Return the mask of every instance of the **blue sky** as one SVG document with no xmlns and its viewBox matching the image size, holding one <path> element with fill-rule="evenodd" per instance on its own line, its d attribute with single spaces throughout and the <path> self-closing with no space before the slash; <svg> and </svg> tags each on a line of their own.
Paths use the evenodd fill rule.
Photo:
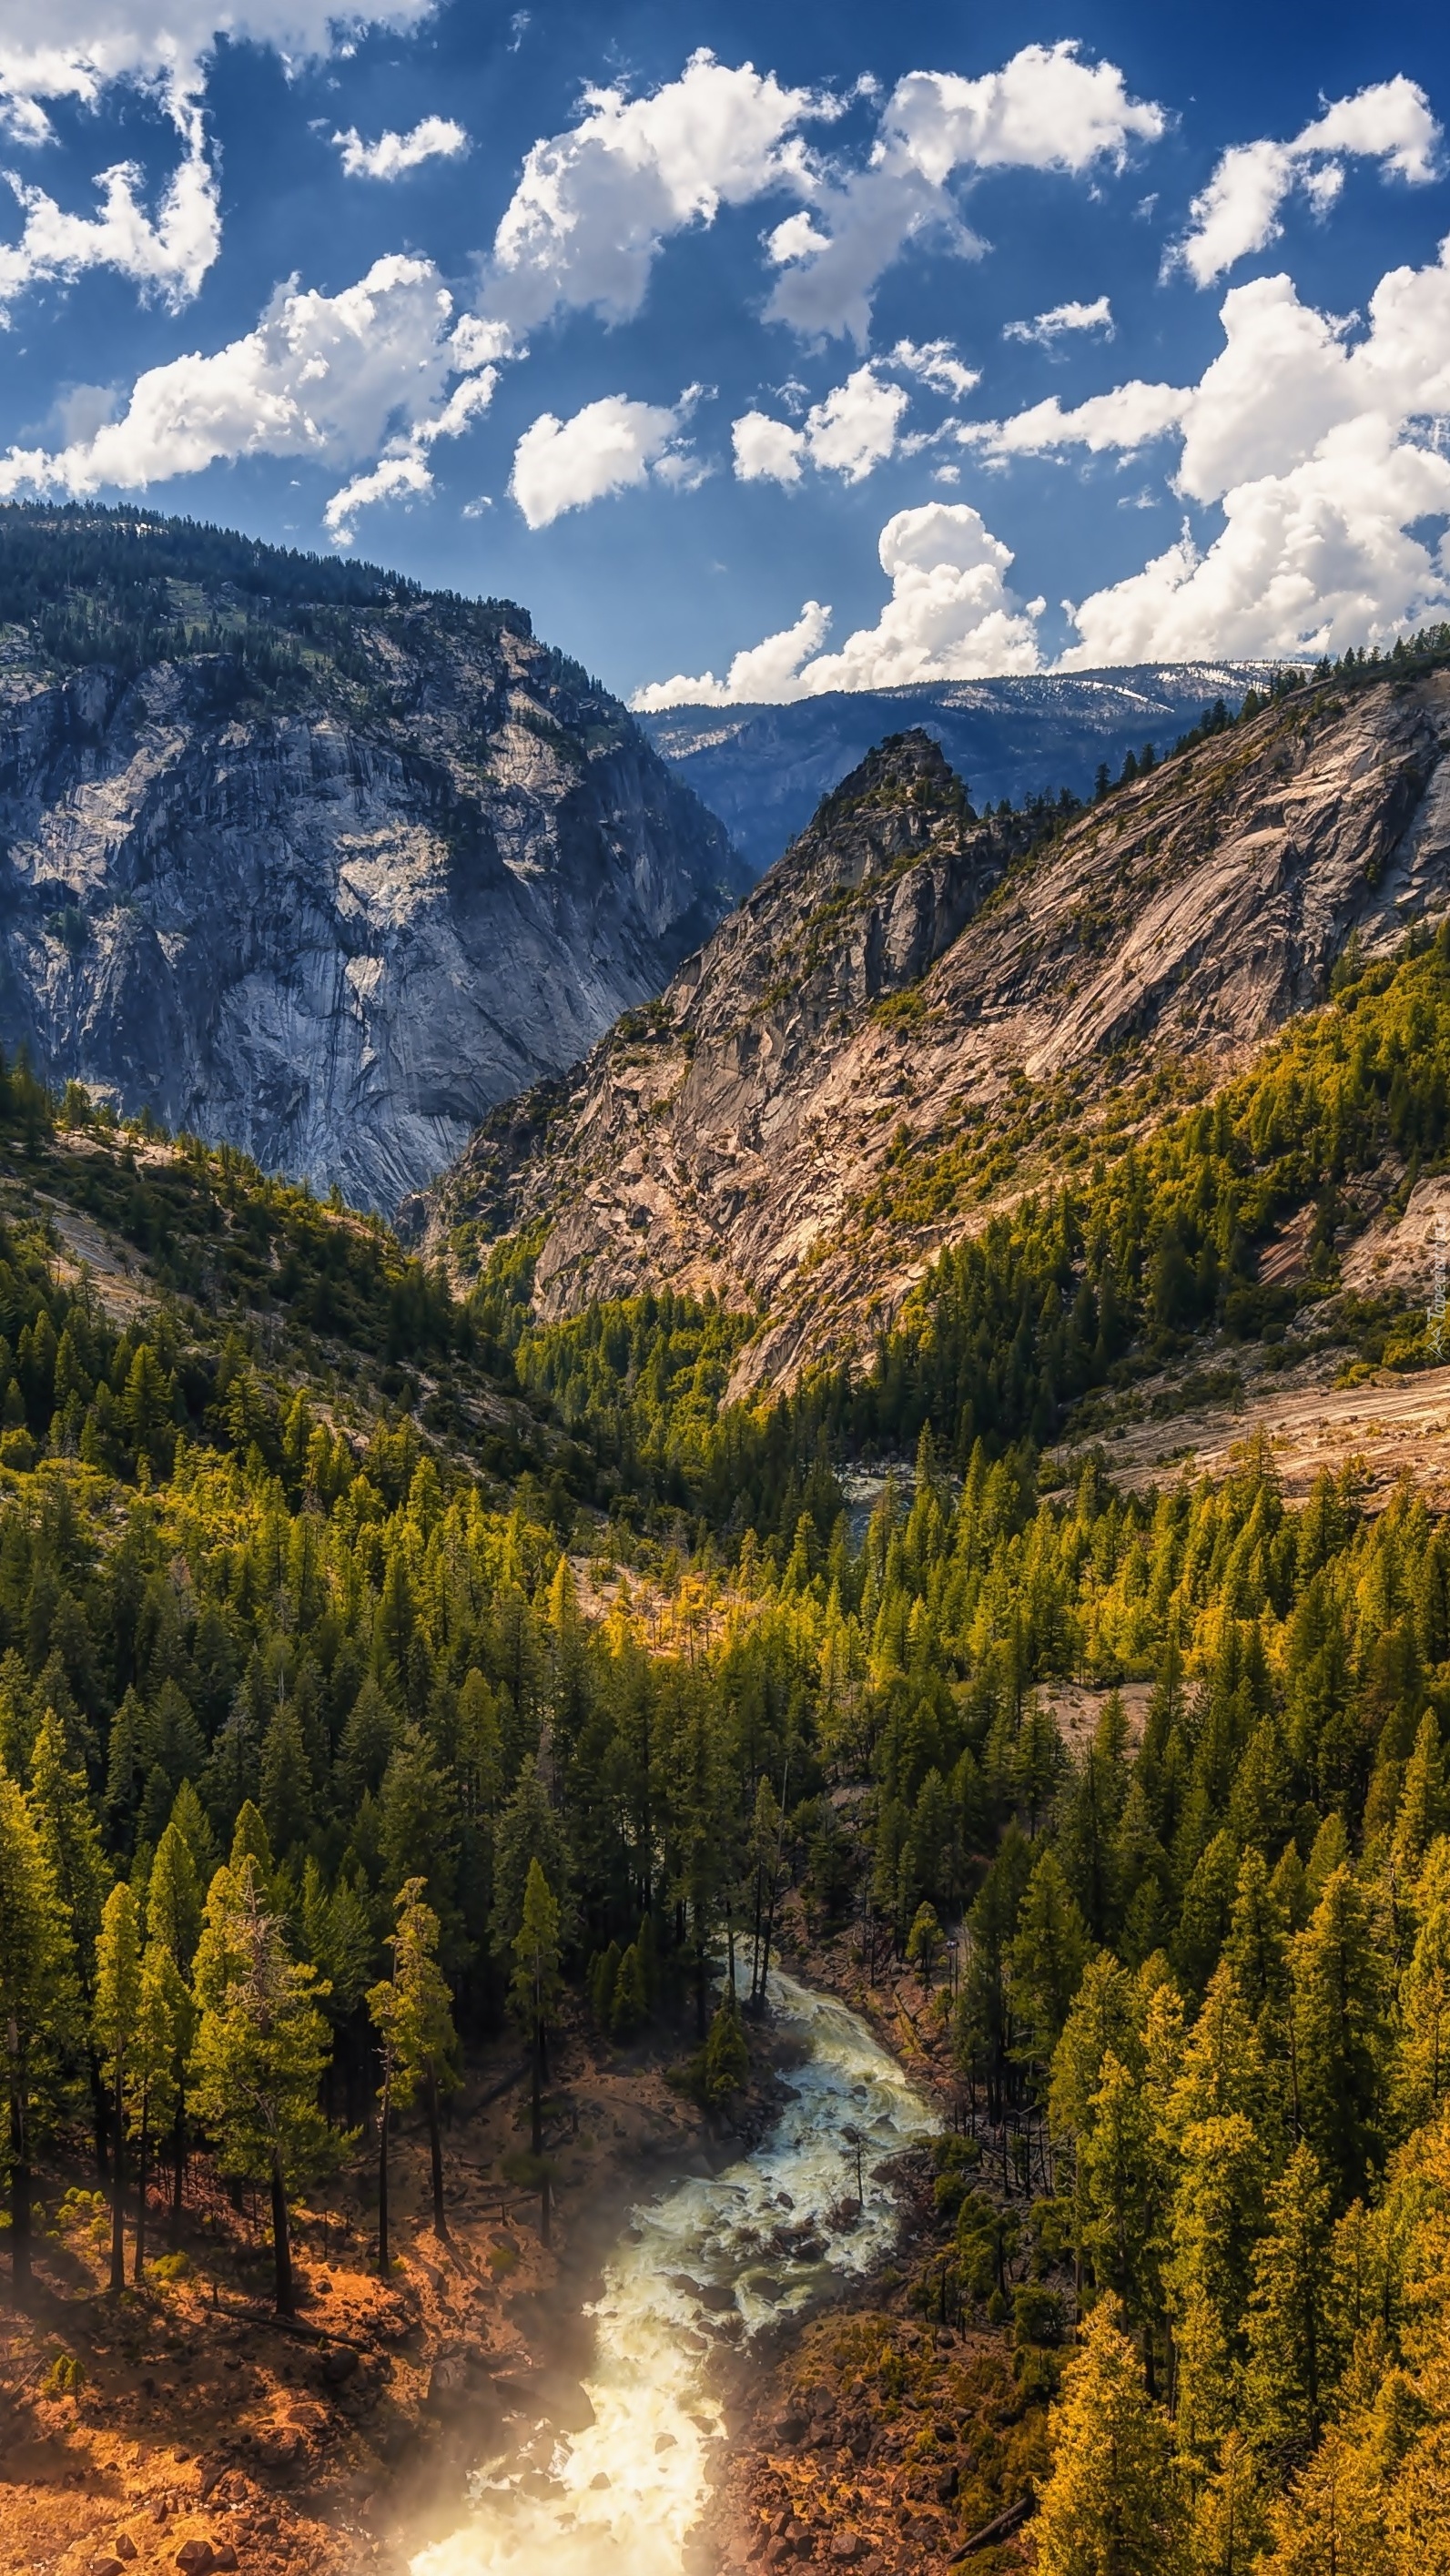
<svg viewBox="0 0 1450 2576">
<path fill-rule="evenodd" d="M 0 211 L 0 493 L 117 498 L 125 493 L 308 546 L 348 545 L 428 580 L 524 600 L 539 626 L 625 695 L 771 697 L 985 671 L 1340 647 L 1449 610 L 1450 220 L 1450 38 L 1443 6 L 1169 9 L 796 6 L 498 7 L 405 0 L 342 24 L 315 0 L 0 0 L 0 165 L 11 185 Z"/>
</svg>

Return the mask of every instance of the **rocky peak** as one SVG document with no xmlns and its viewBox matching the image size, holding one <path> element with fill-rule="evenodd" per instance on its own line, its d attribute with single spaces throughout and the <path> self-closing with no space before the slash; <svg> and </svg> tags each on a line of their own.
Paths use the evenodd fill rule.
<svg viewBox="0 0 1450 2576">
<path fill-rule="evenodd" d="M 428 1203 L 432 1240 L 475 1257 L 481 1240 L 521 1225 L 542 1238 L 533 1293 L 545 1318 L 651 1286 L 714 1293 L 767 1319 L 737 1365 L 736 1393 L 870 1342 L 936 1253 L 1054 1165 L 1053 1154 L 1152 1068 L 1208 1084 L 1235 1069 L 1289 1017 L 1320 999 L 1346 943 L 1381 954 L 1450 902 L 1450 673 L 1436 670 L 1342 693 L 1332 683 L 1305 689 L 1170 759 L 1099 807 L 977 820 L 930 738 L 915 733 L 885 743 L 824 801 L 804 835 L 677 976 L 660 1004 L 619 1024 L 568 1082 L 517 1104 L 480 1135 Z"/>
</svg>

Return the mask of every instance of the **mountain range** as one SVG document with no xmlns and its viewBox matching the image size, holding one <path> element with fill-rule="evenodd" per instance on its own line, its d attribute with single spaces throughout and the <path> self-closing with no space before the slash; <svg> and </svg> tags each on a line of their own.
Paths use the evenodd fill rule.
<svg viewBox="0 0 1450 2576">
<path fill-rule="evenodd" d="M 978 805 L 1056 794 L 1064 786 L 1086 797 L 1103 762 L 1116 777 L 1130 749 L 1137 758 L 1150 740 L 1159 756 L 1220 696 L 1235 706 L 1250 687 L 1264 688 L 1271 668 L 1261 662 L 1208 662 L 921 684 L 877 691 L 833 692 L 784 705 L 686 706 L 638 717 L 652 743 L 725 825 L 751 873 L 759 876 L 804 828 L 817 804 L 886 734 L 916 727 L 936 740 Z"/>
<path fill-rule="evenodd" d="M 713 1297 L 760 1320 L 734 1364 L 733 1394 L 792 1381 L 810 1362 L 865 1354 L 941 1249 L 974 1233 L 1032 1184 L 1082 1163 L 1101 1139 L 1150 1128 L 1165 1106 L 1210 1092 L 1290 1020 L 1324 998 L 1340 960 L 1389 955 L 1415 923 L 1444 913 L 1450 888 L 1450 672 L 1436 668 L 1367 685 L 1300 684 L 1234 724 L 1213 724 L 1177 756 L 1077 814 L 979 819 L 936 743 L 920 728 L 887 739 L 822 804 L 806 832 L 676 975 L 656 1007 L 623 1019 L 572 1074 L 498 1110 L 426 1204 L 429 1239 L 466 1268 L 509 1234 L 534 1248 L 533 1307 L 544 1321 L 650 1289 Z"/>
</svg>

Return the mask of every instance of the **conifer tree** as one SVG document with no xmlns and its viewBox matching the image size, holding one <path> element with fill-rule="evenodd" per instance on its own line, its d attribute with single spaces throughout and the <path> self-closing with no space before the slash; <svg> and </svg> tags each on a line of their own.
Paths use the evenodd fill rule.
<svg viewBox="0 0 1450 2576">
<path fill-rule="evenodd" d="M 52 1706 L 45 1711 L 32 1753 L 31 1806 L 64 1915 L 73 1952 L 73 1973 L 82 2004 L 98 2169 L 105 2173 L 111 2121 L 92 2028 L 96 1950 L 103 1905 L 110 1878 L 84 1772 L 71 1766 L 60 1721 Z"/>
<path fill-rule="evenodd" d="M 513 1944 L 515 1966 L 511 1989 L 513 2009 L 529 2036 L 531 2060 L 531 2153 L 536 2160 L 542 2160 L 542 2091 L 548 2031 L 560 1994 L 560 1909 L 537 1857 L 530 1861 L 519 1925 Z M 546 2169 L 541 2182 L 541 2237 L 546 2244 L 549 2238 L 550 2186 Z"/>
<path fill-rule="evenodd" d="M 1331 2197 L 1310 2146 L 1301 2142 L 1266 2195 L 1267 2228 L 1253 2255 L 1254 2284 L 1247 2319 L 1249 2357 L 1245 2383 L 1246 2411 L 1257 2442 L 1278 2462 L 1303 2457 L 1323 2427 L 1327 2383 L 1326 2322 L 1331 2234 Z"/>
<path fill-rule="evenodd" d="M 128 2131 L 138 2144 L 137 2207 L 133 2278 L 140 2286 L 145 2272 L 149 2170 L 153 2143 L 170 2122 L 177 2161 L 172 2208 L 174 2236 L 179 2221 L 183 2175 L 185 2072 L 196 2029 L 196 2007 L 166 1940 L 152 1933 L 142 1954 L 136 2027 L 128 2059 Z"/>
<path fill-rule="evenodd" d="M 1264 2225 L 1265 2157 L 1251 2120 L 1236 2112 L 1193 2119 L 1183 2129 L 1178 2142 L 1179 2174 L 1172 2210 L 1172 2256 L 1168 2271 L 1178 2362 L 1179 2445 L 1210 2455 L 1213 2444 L 1235 2424 L 1247 2349 L 1245 2331 L 1255 2252 Z"/>
<path fill-rule="evenodd" d="M 1354 2441 L 1346 2430 L 1334 2425 L 1294 2480 L 1286 2495 L 1271 2506 L 1268 2517 L 1273 2539 L 1273 2557 L 1265 2563 L 1284 2576 L 1410 2576 L 1410 2570 L 1396 2567 L 1387 2525 L 1387 2495 L 1384 2481 L 1370 2448 Z M 1416 2576 L 1429 2576 L 1429 2562 L 1422 2561 Z"/>
<path fill-rule="evenodd" d="M 156 1850 L 147 1882 L 146 1919 L 148 1938 L 159 1940 L 167 1947 L 183 1976 L 189 1975 L 201 1932 L 204 1903 L 203 1892 L 190 1846 L 174 1822 L 167 1824 Z"/>
<path fill-rule="evenodd" d="M 382 2077 L 379 2093 L 379 2267 L 385 2278 L 388 2270 L 388 2136 L 391 2111 L 405 2108 L 421 2088 L 428 2108 L 435 2233 L 446 2234 L 438 2105 L 440 2090 L 451 2078 L 456 2047 L 448 1988 L 438 1965 L 439 1923 L 433 1909 L 424 1901 L 425 1881 L 417 1878 L 406 1881 L 396 1897 L 397 1923 L 389 1943 L 394 1958 L 391 1976 L 375 1985 L 367 1996 L 368 2011 L 379 2036 Z"/>
<path fill-rule="evenodd" d="M 1014 2013 L 1019 2026 L 1019 2047 L 1036 2065 L 1047 2068 L 1064 2027 L 1086 1963 L 1089 1945 L 1082 1915 L 1050 1846 L 1040 1856 L 1026 1887 L 1009 1956 Z"/>
<path fill-rule="evenodd" d="M 38 2130 L 47 2109 L 56 2107 L 63 2085 L 63 2053 L 79 2016 L 73 1952 L 63 1905 L 43 1837 L 27 1797 L 4 1770 L 0 1768 L 0 2046 L 4 2051 L 8 2117 L 0 2141 L 10 2192 L 10 2247 L 14 2285 L 21 2290 L 30 2278 L 32 2175 Z"/>
<path fill-rule="evenodd" d="M 916 1968 L 925 1991 L 930 1994 L 942 1939 L 941 1926 L 934 1907 L 925 1900 L 918 1908 L 908 1936 L 906 1954 L 908 1964 Z"/>
<path fill-rule="evenodd" d="M 290 1959 L 279 1919 L 267 1910 L 258 1861 L 245 1851 L 238 1872 L 220 1870 L 212 1884 L 196 1964 L 196 1991 L 201 2013 L 191 2064 L 196 2106 L 215 2136 L 221 2171 L 267 2186 L 271 2194 L 276 2306 L 283 2316 L 294 2312 L 288 2196 L 300 2181 L 329 2164 L 336 2148 L 318 2106 L 318 2090 L 328 2051 L 315 1971 Z"/>
<path fill-rule="evenodd" d="M 1293 1955 L 1293 2003 L 1296 2089 L 1299 2124 L 1341 2208 L 1361 2194 L 1382 2153 L 1387 2041 L 1385 1977 L 1379 1938 L 1362 1886 L 1346 1863 L 1331 1870 L 1308 1926 L 1295 1940 Z"/>
<path fill-rule="evenodd" d="M 1250 2443 L 1240 2431 L 1229 2431 L 1220 2444 L 1217 2461 L 1198 2498 L 1194 2516 L 1190 2556 L 1194 2576 L 1248 2576 L 1262 2565 L 1261 2555 L 1268 2533 L 1263 2485 Z"/>
<path fill-rule="evenodd" d="M 1052 2462 L 1034 2529 L 1038 2576 L 1185 2576 L 1186 2514 L 1173 2459 L 1168 2422 L 1147 2391 L 1139 2358 L 1106 2298 L 1089 2315 L 1081 2348 L 1067 2366 L 1061 2399 L 1053 2409 L 1049 2428 Z"/>
<path fill-rule="evenodd" d="M 141 1946 L 138 1910 L 132 1890 L 123 1880 L 114 1886 L 105 1902 L 97 1944 L 94 1983 L 93 2028 L 103 2078 L 109 2090 L 112 2112 L 112 2210 L 110 2291 L 118 2295 L 124 2287 L 124 2203 L 127 2123 L 126 2108 L 130 2052 L 136 2035 L 141 1993 Z"/>
</svg>

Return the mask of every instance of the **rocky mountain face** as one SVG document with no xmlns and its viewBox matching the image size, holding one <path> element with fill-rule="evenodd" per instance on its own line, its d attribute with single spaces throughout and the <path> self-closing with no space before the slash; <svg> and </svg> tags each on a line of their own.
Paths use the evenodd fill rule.
<svg viewBox="0 0 1450 2576">
<path fill-rule="evenodd" d="M 379 576 L 338 597 L 331 567 L 249 546 L 234 567 L 219 537 L 190 561 L 177 531 L 92 513 L 107 565 L 129 527 L 135 579 L 110 573 L 105 631 L 75 571 L 75 525 L 56 523 L 61 570 L 48 580 L 45 522 L 24 513 L 25 583 L 0 597 L 34 609 L 0 628 L 0 1033 L 54 1086 L 74 1077 L 123 1106 L 246 1149 L 260 1162 L 386 1210 L 449 1163 L 492 1103 L 576 1061 L 622 1010 L 663 986 L 744 882 L 723 830 L 661 762 L 622 707 L 535 638 L 522 610 L 423 595 Z"/>
<path fill-rule="evenodd" d="M 1095 1117 L 1141 1117 L 1145 1075 L 1211 1085 L 1324 991 L 1349 940 L 1366 956 L 1387 950 L 1450 899 L 1450 673 L 1341 694 L 1308 687 L 1193 748 L 1015 855 L 1000 824 L 976 822 L 936 746 L 919 731 L 884 745 L 822 806 L 811 828 L 673 981 L 659 1004 L 620 1023 L 572 1077 L 499 1111 L 429 1200 L 431 1236 L 468 1262 L 492 1236 L 525 1226 L 541 1238 L 534 1299 L 544 1317 L 663 1284 L 758 1309 L 767 1320 L 741 1356 L 734 1391 L 790 1379 L 805 1361 L 866 1346 L 940 1248 L 982 1222 L 995 1201 L 1054 1169 L 1059 1147 L 1081 1153 Z"/>
<path fill-rule="evenodd" d="M 933 736 L 979 805 L 1069 789 L 1086 797 L 1101 762 L 1117 777 L 1129 748 L 1137 756 L 1151 739 L 1159 756 L 1221 695 L 1235 708 L 1250 686 L 1264 687 L 1268 665 L 1205 662 L 906 686 L 877 692 L 833 692 L 789 705 L 678 708 L 638 719 L 657 749 L 721 819 L 754 875 L 768 867 L 804 827 L 820 798 L 890 732 L 918 727 Z"/>
</svg>

